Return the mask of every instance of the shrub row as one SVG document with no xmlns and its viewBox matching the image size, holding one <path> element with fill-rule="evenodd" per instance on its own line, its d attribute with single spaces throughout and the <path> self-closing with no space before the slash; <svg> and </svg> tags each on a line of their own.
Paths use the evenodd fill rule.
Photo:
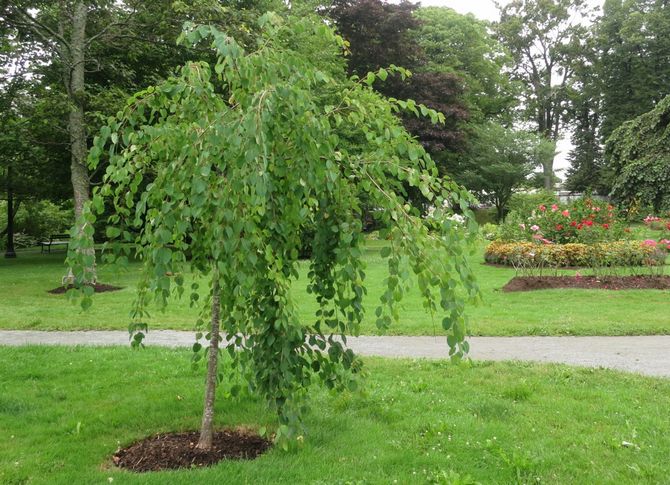
<svg viewBox="0 0 670 485">
<path fill-rule="evenodd" d="M 513 266 L 526 266 L 530 265 L 552 267 L 596 267 L 629 266 L 646 266 L 663 264 L 667 253 L 662 249 L 644 244 L 639 241 L 620 241 L 592 244 L 573 243 L 563 244 L 541 244 L 529 242 L 509 242 L 494 241 L 487 248 L 485 254 L 485 260 L 489 263 L 503 264 Z"/>
</svg>

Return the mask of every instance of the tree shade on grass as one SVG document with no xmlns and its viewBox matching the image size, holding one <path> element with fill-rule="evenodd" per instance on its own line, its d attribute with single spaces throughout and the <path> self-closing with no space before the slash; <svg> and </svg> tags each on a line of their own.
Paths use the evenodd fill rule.
<svg viewBox="0 0 670 485">
<path fill-rule="evenodd" d="M 455 366 L 441 361 L 368 359 L 365 365 L 371 372 L 360 391 L 333 394 L 323 391 L 315 393 L 313 410 L 304 417 L 310 433 L 303 446 L 287 453 L 275 449 L 252 461 L 222 462 L 212 468 L 136 475 L 116 469 L 110 459 L 118 447 L 164 430 L 198 428 L 201 409 L 202 374 L 190 369 L 188 352 L 153 348 L 137 353 L 128 348 L 0 348 L 0 430 L 0 484 L 106 483 L 143 484 L 242 483 L 266 484 L 287 483 L 451 483 L 442 476 L 469 476 L 482 483 L 568 483 L 663 483 L 670 472 L 670 414 L 670 381 L 599 370 L 525 364 L 483 364 Z M 272 425 L 273 419 L 260 400 L 244 394 L 237 399 L 219 401 L 220 426 Z"/>
</svg>

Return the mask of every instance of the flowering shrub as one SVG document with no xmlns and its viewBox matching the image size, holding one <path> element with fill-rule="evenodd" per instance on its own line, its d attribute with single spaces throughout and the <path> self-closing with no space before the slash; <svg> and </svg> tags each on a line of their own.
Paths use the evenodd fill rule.
<svg viewBox="0 0 670 485">
<path fill-rule="evenodd" d="M 485 260 L 490 263 L 504 264 L 517 267 L 542 264 L 546 267 L 590 267 L 637 266 L 656 266 L 662 264 L 666 256 L 665 252 L 660 253 L 656 240 L 651 244 L 634 241 L 621 241 L 591 244 L 574 243 L 560 244 L 540 244 L 529 242 L 515 242 L 507 243 L 499 241 L 493 241 L 487 248 L 485 254 Z"/>
<path fill-rule="evenodd" d="M 644 224 L 648 227 L 653 230 L 666 231 L 670 232 L 670 217 L 664 218 L 656 216 L 649 215 L 643 219 Z"/>
<path fill-rule="evenodd" d="M 565 244 L 570 243 L 581 243 L 592 244 L 600 242 L 615 241 L 628 238 L 625 226 L 619 219 L 615 209 L 612 205 L 600 203 L 586 196 L 569 206 L 554 203 L 550 205 L 541 204 L 528 215 L 510 214 L 506 223 L 500 229 L 500 239 L 504 241 L 532 241 L 537 240 L 547 243 Z"/>
</svg>

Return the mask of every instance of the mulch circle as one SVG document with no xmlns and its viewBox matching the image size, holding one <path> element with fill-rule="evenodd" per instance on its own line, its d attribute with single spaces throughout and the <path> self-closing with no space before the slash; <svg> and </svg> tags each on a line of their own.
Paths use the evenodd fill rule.
<svg viewBox="0 0 670 485">
<path fill-rule="evenodd" d="M 144 472 L 184 468 L 194 468 L 212 465 L 224 459 L 255 459 L 271 447 L 271 442 L 247 430 L 241 429 L 227 429 L 214 433 L 212 450 L 202 450 L 195 448 L 199 438 L 199 432 L 188 432 L 161 434 L 139 441 L 117 452 L 113 457 L 113 461 L 118 467 L 137 472 Z"/>
<path fill-rule="evenodd" d="M 94 287 L 94 292 L 99 293 L 117 291 L 124 288 L 111 285 L 97 283 L 94 285 L 90 285 Z M 61 286 L 48 291 L 48 293 L 53 294 L 62 294 L 66 293 L 69 289 L 76 288 L 71 284 L 67 286 Z"/>
<path fill-rule="evenodd" d="M 527 291 L 566 288 L 597 289 L 615 290 L 638 289 L 658 289 L 665 290 L 670 289 L 670 276 L 622 276 L 618 277 L 612 276 L 603 277 L 587 276 L 543 276 L 541 277 L 514 277 L 501 289 L 505 292 Z"/>
</svg>

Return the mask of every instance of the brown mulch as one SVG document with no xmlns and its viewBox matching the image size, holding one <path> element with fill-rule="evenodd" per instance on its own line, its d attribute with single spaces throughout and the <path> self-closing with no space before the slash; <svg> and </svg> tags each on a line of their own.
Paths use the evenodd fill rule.
<svg viewBox="0 0 670 485">
<path fill-rule="evenodd" d="M 121 290 L 123 288 L 111 285 L 97 283 L 93 285 L 95 293 L 109 292 Z M 71 284 L 67 286 L 61 286 L 48 291 L 48 293 L 53 294 L 62 294 L 66 293 L 69 289 L 76 288 Z"/>
<path fill-rule="evenodd" d="M 272 445 L 269 441 L 244 429 L 227 429 L 214 433 L 213 448 L 206 451 L 195 448 L 199 438 L 199 432 L 187 432 L 160 434 L 137 442 L 117 452 L 113 457 L 113 461 L 118 467 L 137 472 L 159 471 L 160 470 L 209 466 L 225 459 L 254 459 L 269 449 Z"/>
<path fill-rule="evenodd" d="M 665 290 L 670 289 L 670 276 L 621 276 L 619 277 L 611 276 L 599 278 L 594 276 L 544 276 L 540 277 L 514 277 L 501 289 L 506 292 L 525 291 L 566 288 L 597 289 L 615 290 L 638 289 L 658 289 Z"/>
</svg>

